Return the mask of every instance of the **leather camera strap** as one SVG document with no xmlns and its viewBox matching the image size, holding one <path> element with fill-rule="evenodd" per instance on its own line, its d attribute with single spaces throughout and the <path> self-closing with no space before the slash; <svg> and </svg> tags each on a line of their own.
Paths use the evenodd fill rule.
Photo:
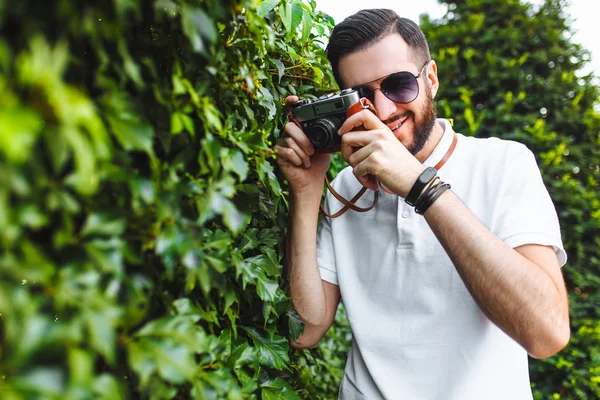
<svg viewBox="0 0 600 400">
<path fill-rule="evenodd" d="M 435 169 L 439 171 L 441 168 L 447 161 L 450 157 L 454 151 L 457 144 L 458 139 L 456 133 L 454 133 L 453 139 L 451 145 L 448 150 L 445 154 L 443 158 L 434 166 Z"/>
<path fill-rule="evenodd" d="M 332 218 L 336 218 L 342 215 L 350 209 L 359 212 L 366 212 L 372 209 L 377 203 L 379 195 L 379 191 L 375 191 L 373 204 L 366 208 L 362 208 L 355 205 L 356 201 L 361 198 L 368 188 L 364 187 L 349 201 L 345 199 L 331 187 L 331 186 L 326 176 L 325 181 L 328 189 L 337 200 L 344 204 L 344 207 L 334 214 L 328 214 L 323 208 L 321 204 L 320 208 L 320 212 L 327 217 Z M 455 150 L 458 138 L 455 132 L 454 134 L 452 142 L 448 150 L 439 162 L 433 167 L 438 171 L 447 161 Z M 379 186 L 386 192 L 390 194 L 396 194 L 386 188 L 379 181 Z"/>
<path fill-rule="evenodd" d="M 320 212 L 327 217 L 332 218 L 336 218 L 342 215 L 350 209 L 359 212 L 366 212 L 372 209 L 377 204 L 379 193 L 375 191 L 374 200 L 371 206 L 364 208 L 356 206 L 355 203 L 363 196 L 367 189 L 365 186 L 350 200 L 347 200 L 333 189 L 327 177 L 325 177 L 325 182 L 328 189 L 337 200 L 345 206 L 334 214 L 330 214 L 325 211 L 322 205 L 320 205 Z M 346 119 L 364 109 L 367 109 L 377 115 L 376 109 L 368 99 L 363 97 L 356 103 L 349 107 L 346 113 Z"/>
<path fill-rule="evenodd" d="M 351 209 L 358 212 L 366 212 L 370 210 L 377 204 L 379 193 L 376 191 L 374 195 L 374 200 L 371 206 L 364 208 L 359 207 L 354 204 L 358 201 L 366 191 L 368 187 L 363 187 L 351 200 L 347 200 L 333 189 L 329 181 L 325 176 L 325 182 L 328 189 L 337 200 L 344 204 L 344 207 L 335 213 L 334 214 L 330 214 L 325 211 L 322 205 L 320 205 L 320 212 L 327 217 L 332 218 L 336 218 L 342 215 L 347 211 Z"/>
</svg>

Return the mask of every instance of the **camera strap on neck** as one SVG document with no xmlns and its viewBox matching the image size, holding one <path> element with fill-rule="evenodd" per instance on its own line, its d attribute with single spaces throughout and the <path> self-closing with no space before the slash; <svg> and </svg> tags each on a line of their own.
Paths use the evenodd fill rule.
<svg viewBox="0 0 600 400">
<path fill-rule="evenodd" d="M 320 212 L 327 217 L 332 218 L 336 218 L 342 215 L 350 209 L 359 212 L 366 212 L 374 208 L 377 203 L 379 195 L 378 191 L 374 191 L 374 199 L 372 205 L 366 208 L 362 208 L 355 205 L 355 204 L 363 195 L 368 188 L 364 187 L 350 200 L 347 200 L 333 189 L 329 181 L 326 176 L 325 181 L 328 189 L 337 200 L 344 204 L 344 207 L 334 214 L 327 213 L 321 205 L 320 208 Z M 456 133 L 454 134 L 452 142 L 447 152 L 442 158 L 434 167 L 437 171 L 445 164 L 452 154 L 457 144 L 458 139 Z M 385 191 L 390 194 L 396 194 L 386 188 L 379 181 L 379 186 Z"/>
</svg>

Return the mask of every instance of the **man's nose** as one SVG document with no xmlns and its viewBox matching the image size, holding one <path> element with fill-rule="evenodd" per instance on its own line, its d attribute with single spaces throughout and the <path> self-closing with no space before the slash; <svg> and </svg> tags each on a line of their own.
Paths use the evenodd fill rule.
<svg viewBox="0 0 600 400">
<path fill-rule="evenodd" d="M 381 121 L 385 121 L 391 117 L 397 112 L 397 108 L 395 103 L 384 95 L 380 90 L 374 90 L 374 106 L 378 113 L 378 117 Z"/>
</svg>

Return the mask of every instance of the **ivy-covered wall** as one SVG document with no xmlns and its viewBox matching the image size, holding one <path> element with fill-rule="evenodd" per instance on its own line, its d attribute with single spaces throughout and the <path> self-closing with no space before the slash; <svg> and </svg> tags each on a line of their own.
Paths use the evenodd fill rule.
<svg viewBox="0 0 600 400">
<path fill-rule="evenodd" d="M 335 345 L 310 352 L 290 352 L 287 335 L 301 328 L 282 289 L 280 257 L 286 211 L 285 195 L 273 167 L 272 141 L 283 124 L 283 97 L 298 91 L 310 92 L 333 88 L 322 47 L 333 22 L 308 1 L 128 0 L 75 2 L 66 0 L 26 0 L 17 2 L 0 1 L 0 391 L 2 399 L 15 399 L 241 398 L 286 399 L 328 397 L 336 390 L 341 372 Z"/>
</svg>

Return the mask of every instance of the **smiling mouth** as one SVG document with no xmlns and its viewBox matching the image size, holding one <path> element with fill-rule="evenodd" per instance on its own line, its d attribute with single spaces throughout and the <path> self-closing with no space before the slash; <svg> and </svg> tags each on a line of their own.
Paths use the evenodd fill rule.
<svg viewBox="0 0 600 400">
<path fill-rule="evenodd" d="M 408 118 L 408 116 L 404 116 L 406 117 L 401 118 L 396 124 L 390 127 L 391 131 L 393 132 L 400 128 Z"/>
</svg>

